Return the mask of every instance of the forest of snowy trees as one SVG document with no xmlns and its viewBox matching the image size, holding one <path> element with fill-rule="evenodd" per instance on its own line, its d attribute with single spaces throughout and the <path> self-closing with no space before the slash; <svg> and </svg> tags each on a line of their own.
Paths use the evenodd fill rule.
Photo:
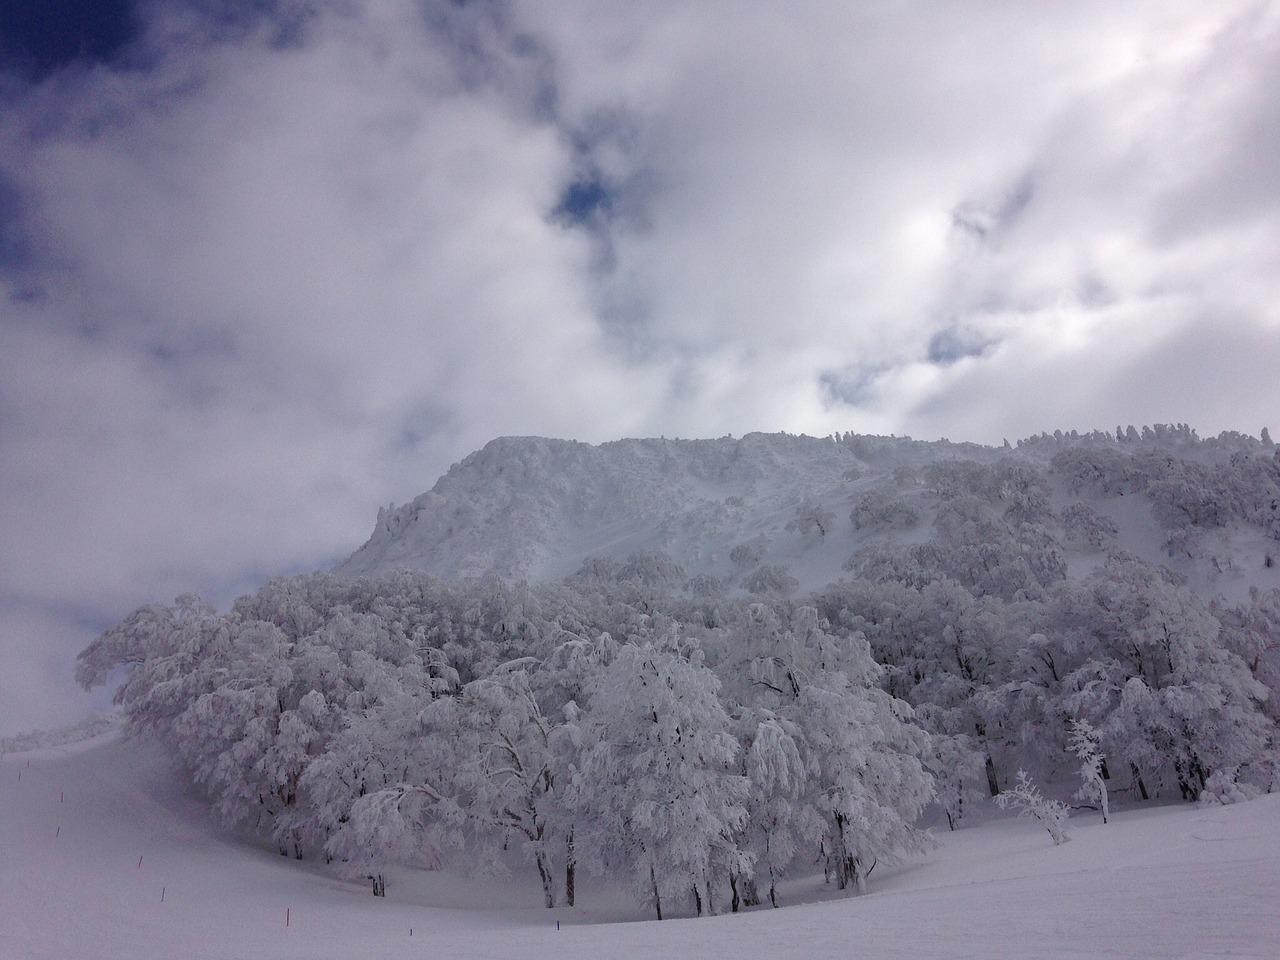
<svg viewBox="0 0 1280 960">
<path fill-rule="evenodd" d="M 1209 455 L 1177 453 L 1178 434 L 1129 438 L 1042 438 L 1048 455 L 937 459 L 885 472 L 892 480 L 854 493 L 843 511 L 808 497 L 795 510 L 794 537 L 855 536 L 840 579 L 799 596 L 797 580 L 743 543 L 724 577 L 690 573 L 662 551 L 590 559 L 574 576 L 542 584 L 496 578 L 446 579 L 406 570 L 358 578 L 321 573 L 274 580 L 222 614 L 192 595 L 138 609 L 81 653 L 77 677 L 84 686 L 113 683 L 131 730 L 166 742 L 226 821 L 250 826 L 290 856 L 322 858 L 382 889 L 387 864 L 439 867 L 463 861 L 497 869 L 516 850 L 536 869 L 547 905 L 570 904 L 588 877 L 619 877 L 660 917 L 671 908 L 709 913 L 778 900 L 778 881 L 820 869 L 841 889 L 864 890 L 878 865 L 929 848 L 931 837 L 917 825 L 930 804 L 955 828 L 975 803 L 1027 781 L 1069 784 L 1084 804 L 1164 798 L 1235 800 L 1277 787 L 1280 590 L 1254 588 L 1233 601 L 1192 589 L 1163 564 L 1122 550 L 1106 504 L 1137 496 L 1164 533 L 1164 556 L 1201 555 L 1210 532 L 1235 527 L 1280 547 L 1280 459 L 1266 438 Z M 839 438 L 871 462 L 883 438 Z"/>
</svg>

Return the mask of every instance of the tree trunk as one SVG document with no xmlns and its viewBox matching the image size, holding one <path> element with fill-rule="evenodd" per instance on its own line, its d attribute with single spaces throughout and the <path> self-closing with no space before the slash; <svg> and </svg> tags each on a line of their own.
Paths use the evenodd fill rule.
<svg viewBox="0 0 1280 960">
<path fill-rule="evenodd" d="M 1000 789 L 997 778 L 994 763 L 990 753 L 985 754 L 985 768 L 991 797 L 997 797 L 1000 793 Z"/>
<path fill-rule="evenodd" d="M 555 882 L 553 873 L 544 850 L 538 849 L 535 855 L 535 861 L 544 893 L 545 907 L 550 908 L 555 907 Z"/>
<path fill-rule="evenodd" d="M 953 809 L 950 804 L 944 804 L 944 808 L 950 831 L 956 831 L 957 825 L 963 814 L 964 787 L 962 781 L 957 781 L 956 792 L 956 801 Z"/>
<path fill-rule="evenodd" d="M 372 889 L 374 897 L 386 897 L 384 876 L 380 873 L 372 875 L 370 878 L 372 882 Z"/>
<path fill-rule="evenodd" d="M 577 867 L 577 862 L 573 857 L 573 831 L 569 831 L 568 840 L 564 846 L 564 905 L 573 906 L 573 899 L 576 895 Z"/>
<path fill-rule="evenodd" d="M 1138 787 L 1140 793 L 1141 799 L 1145 801 L 1149 799 L 1149 795 L 1139 771 L 1136 765 L 1131 765 L 1131 769 L 1132 775 Z"/>
</svg>

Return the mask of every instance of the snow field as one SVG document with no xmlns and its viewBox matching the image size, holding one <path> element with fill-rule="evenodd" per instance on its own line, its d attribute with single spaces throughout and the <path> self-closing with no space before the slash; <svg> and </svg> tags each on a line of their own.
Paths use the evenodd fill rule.
<svg viewBox="0 0 1280 960">
<path fill-rule="evenodd" d="M 0 956 L 7 960 L 149 960 L 153 958 L 317 958 L 592 958 L 733 957 L 737 960 L 796 957 L 1029 958 L 1135 957 L 1156 958 L 1280 957 L 1280 795 L 1226 807 L 1194 805 L 1117 809 L 1106 827 L 1097 814 L 1080 814 L 1070 822 L 1071 841 L 1057 848 L 1035 821 L 1000 818 L 941 837 L 941 848 L 901 867 L 876 870 L 867 896 L 837 899 L 819 877 L 786 885 L 781 892 L 788 907 L 710 918 L 618 923 L 643 916 L 623 895 L 592 889 L 578 909 L 544 910 L 536 881 L 523 876 L 491 881 L 399 870 L 389 873 L 387 899 L 373 898 L 364 884 L 339 880 L 322 865 L 292 861 L 219 831 L 200 800 L 186 796 L 162 757 L 149 747 L 106 737 L 83 746 L 11 754 L 0 760 Z"/>
</svg>

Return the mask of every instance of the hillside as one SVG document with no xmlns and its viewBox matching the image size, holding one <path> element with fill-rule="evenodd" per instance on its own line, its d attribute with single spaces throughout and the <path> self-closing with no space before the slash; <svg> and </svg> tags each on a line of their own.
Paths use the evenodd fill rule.
<svg viewBox="0 0 1280 960">
<path fill-rule="evenodd" d="M 985 819 L 1029 775 L 1055 803 L 1151 813 L 1172 799 L 1231 805 L 1277 792 L 1280 669 L 1280 458 L 1270 441 L 1233 434 L 1202 440 L 1182 426 L 1036 438 L 999 449 L 893 438 L 756 436 L 714 441 L 626 441 L 598 446 L 534 439 L 500 439 L 455 467 L 425 496 L 382 513 L 374 537 L 337 571 L 274 579 L 221 613 L 192 594 L 140 608 L 81 652 L 76 678 L 87 687 L 115 683 L 129 733 L 164 743 L 180 772 L 225 822 L 325 876 L 368 881 L 376 898 L 416 889 L 424 871 L 517 868 L 553 910 L 624 892 L 651 917 L 710 915 L 813 899 L 818 879 L 847 894 L 885 890 L 934 846 L 925 826 L 956 833 Z"/>
<path fill-rule="evenodd" d="M 540 438 L 499 438 L 454 466 L 430 490 L 406 505 L 381 509 L 371 538 L 334 571 L 345 576 L 377 575 L 406 568 L 450 579 L 490 575 L 546 582 L 571 575 L 589 558 L 625 559 L 634 553 L 665 553 L 689 576 L 706 575 L 740 586 L 755 566 L 786 567 L 801 593 L 848 576 L 849 558 L 870 546 L 917 542 L 928 537 L 939 506 L 939 490 L 928 473 L 959 464 L 1021 466 L 1043 482 L 1049 498 L 1042 521 L 1055 533 L 1073 574 L 1088 573 L 1103 550 L 1115 547 L 1178 572 L 1202 593 L 1243 600 L 1251 586 L 1280 586 L 1280 563 L 1267 568 L 1266 557 L 1279 549 L 1280 514 L 1273 485 L 1259 484 L 1255 492 L 1259 514 L 1198 518 L 1160 508 L 1178 483 L 1193 487 L 1242 459 L 1268 462 L 1275 451 L 1268 437 L 1261 441 L 1233 433 L 1201 441 L 1188 427 L 1159 426 L 1125 434 L 1040 435 L 1000 449 L 973 444 L 850 435 L 820 438 L 782 434 L 757 434 L 708 440 L 624 440 L 598 445 Z M 1086 503 L 1115 527 L 1104 543 L 1071 537 L 1059 521 L 1066 507 Z M 854 508 L 882 500 L 901 503 L 917 517 L 911 523 L 853 523 Z M 830 513 L 829 528 L 818 533 L 801 525 L 806 510 Z"/>
</svg>

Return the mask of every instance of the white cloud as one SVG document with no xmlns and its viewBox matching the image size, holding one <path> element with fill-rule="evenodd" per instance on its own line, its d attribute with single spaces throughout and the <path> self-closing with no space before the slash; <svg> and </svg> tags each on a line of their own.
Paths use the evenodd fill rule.
<svg viewBox="0 0 1280 960">
<path fill-rule="evenodd" d="M 1270 101 L 1265 67 L 1275 27 L 1247 3 L 1206 12 L 1200 5 L 1057 4 L 998 8 L 985 4 L 864 5 L 857 14 L 658 5 L 564 18 L 555 34 L 569 64 L 561 90 L 568 115 L 586 116 L 602 102 L 637 116 L 632 165 L 657 168 L 660 189 L 649 198 L 647 230 L 619 234 L 612 247 L 617 270 L 603 280 L 612 302 L 625 302 L 653 352 L 721 358 L 728 343 L 743 379 L 760 385 L 793 428 L 819 430 L 904 417 L 919 390 L 939 390 L 957 374 L 883 378 L 888 371 L 919 363 L 940 331 L 961 328 L 983 343 L 1042 326 L 1081 338 L 1081 349 L 1100 347 L 1093 300 L 1119 298 L 1131 323 L 1181 325 L 1186 317 L 1155 315 L 1176 288 L 1207 304 L 1218 264 L 1206 262 L 1199 232 L 1188 254 L 1162 246 L 1155 236 L 1173 195 L 1198 191 L 1224 164 L 1196 146 L 1224 128 L 1223 116 Z M 866 386 L 879 375 L 884 396 L 879 406 L 824 408 L 814 383 L 850 370 L 856 383 L 834 394 L 872 398 Z M 1266 310 L 1269 273 L 1255 253 L 1231 271 L 1250 281 L 1252 308 Z M 990 231 L 981 243 L 957 234 L 954 215 L 968 207 L 988 218 Z M 996 421 L 977 425 L 984 435 L 1013 426 L 997 405 L 982 408 Z M 1111 323 L 1105 336 L 1150 340 L 1145 331 Z M 710 425 L 709 408 L 690 402 L 686 422 Z M 1001 392 L 997 365 L 979 363 L 991 393 Z M 625 183 L 624 163 L 611 153 L 604 165 Z"/>
<path fill-rule="evenodd" d="M 977 439 L 1158 420 L 1256 432 L 1280 398 L 1273 376 L 1280 279 L 1277 210 L 1277 16 L 1266 2 L 875 3 L 837 9 L 776 4 L 528 2 L 458 5 L 380 1 L 329 6 L 283 31 L 245 30 L 214 42 L 173 4 L 152 31 L 146 69 L 83 71 L 7 92 L 0 139 L 0 207 L 7 219 L 0 268 L 0 537 L 0 604 L 27 625 L 0 640 L 5 661 L 68 658 L 98 623 L 194 586 L 221 601 L 263 575 L 324 564 L 359 544 L 379 503 L 419 494 L 452 462 L 499 433 L 540 433 L 597 441 L 625 435 L 857 430 Z M 599 205 L 579 217 L 552 215 L 576 180 Z M 0 707 L 0 727 L 27 708 Z M 19 702 L 4 679 L 0 704 Z"/>
</svg>

